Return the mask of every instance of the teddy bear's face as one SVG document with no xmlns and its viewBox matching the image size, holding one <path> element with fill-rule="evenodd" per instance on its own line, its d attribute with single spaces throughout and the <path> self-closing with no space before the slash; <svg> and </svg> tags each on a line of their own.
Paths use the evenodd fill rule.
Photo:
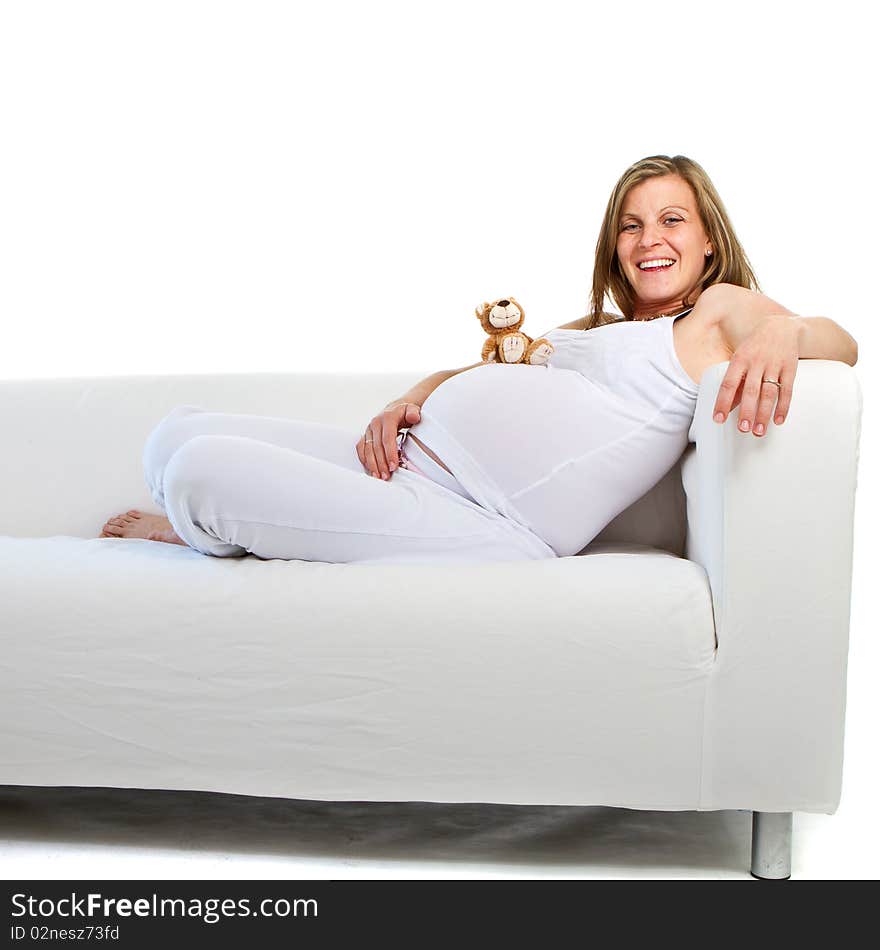
<svg viewBox="0 0 880 950">
<path fill-rule="evenodd" d="M 522 319 L 522 312 L 515 302 L 507 299 L 503 299 L 496 302 L 491 308 L 489 312 L 488 317 L 490 324 L 496 328 L 503 329 L 510 329 Z"/>
<path fill-rule="evenodd" d="M 516 330 L 524 322 L 524 311 L 513 298 L 503 298 L 491 304 L 485 304 L 481 315 L 481 321 L 487 333 L 508 330 Z"/>
</svg>

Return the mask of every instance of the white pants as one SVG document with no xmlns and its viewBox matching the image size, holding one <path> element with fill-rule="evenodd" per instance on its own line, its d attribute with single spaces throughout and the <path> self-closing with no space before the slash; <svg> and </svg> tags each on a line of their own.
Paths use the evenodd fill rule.
<svg viewBox="0 0 880 950">
<path fill-rule="evenodd" d="M 147 438 L 143 457 L 146 481 L 155 502 L 162 507 L 178 536 L 196 551 L 213 556 L 240 556 L 250 553 L 260 558 L 333 562 L 502 561 L 554 558 L 555 552 L 526 527 L 478 505 L 450 475 L 419 452 L 420 471 L 397 468 L 386 482 L 367 474 L 355 451 L 361 433 L 318 423 L 281 418 L 212 412 L 193 406 L 179 406 L 163 419 Z M 436 481 L 428 475 L 426 461 L 439 473 Z"/>
</svg>

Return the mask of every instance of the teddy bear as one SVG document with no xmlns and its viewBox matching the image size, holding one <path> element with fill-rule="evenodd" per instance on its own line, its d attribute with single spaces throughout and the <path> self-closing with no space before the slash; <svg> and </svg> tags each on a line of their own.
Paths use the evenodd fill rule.
<svg viewBox="0 0 880 950">
<path fill-rule="evenodd" d="M 525 363 L 535 365 L 544 365 L 554 350 L 553 345 L 543 337 L 535 340 L 519 330 L 526 318 L 523 309 L 513 297 L 506 297 L 490 303 L 486 302 L 474 310 L 488 336 L 482 348 L 482 362 L 499 362 L 509 364 Z"/>
</svg>

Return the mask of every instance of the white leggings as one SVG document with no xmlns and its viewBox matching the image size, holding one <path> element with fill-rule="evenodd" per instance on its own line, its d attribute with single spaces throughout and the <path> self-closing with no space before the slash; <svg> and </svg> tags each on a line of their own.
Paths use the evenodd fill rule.
<svg viewBox="0 0 880 950">
<path fill-rule="evenodd" d="M 292 419 L 212 412 L 193 406 L 177 406 L 148 436 L 143 457 L 146 481 L 155 502 L 163 508 L 175 531 L 186 544 L 204 554 L 223 557 L 252 554 L 260 558 L 333 562 L 422 562 L 539 560 L 556 556 L 552 549 L 522 525 L 478 505 L 453 478 L 410 442 L 401 463 L 418 454 L 419 469 L 397 468 L 386 482 L 367 474 L 356 453 L 360 433 L 328 425 Z"/>
</svg>

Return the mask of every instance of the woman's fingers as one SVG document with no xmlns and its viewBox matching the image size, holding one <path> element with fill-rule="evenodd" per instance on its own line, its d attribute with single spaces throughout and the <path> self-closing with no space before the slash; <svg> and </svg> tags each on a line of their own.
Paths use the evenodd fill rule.
<svg viewBox="0 0 880 950">
<path fill-rule="evenodd" d="M 786 419 L 793 393 L 793 384 L 799 357 L 798 329 L 789 320 L 780 321 L 777 315 L 771 315 L 762 320 L 734 352 L 719 391 L 713 411 L 713 419 L 721 424 L 734 405 L 738 386 L 742 385 L 741 406 L 738 419 L 738 430 L 742 432 L 752 431 L 757 438 L 765 435 L 771 418 L 780 426 Z"/>
<path fill-rule="evenodd" d="M 398 459 L 397 436 L 402 420 L 405 415 L 405 408 L 395 407 L 391 409 L 386 409 L 383 414 L 383 423 L 382 442 L 384 470 L 388 475 L 396 469 Z"/>
<path fill-rule="evenodd" d="M 394 459 L 395 467 L 397 462 L 395 417 L 399 416 L 399 412 L 395 415 L 393 411 L 386 410 L 371 421 L 366 438 L 366 449 L 367 467 L 370 474 L 386 481 L 393 470 L 388 463 L 389 456 Z M 389 452 L 389 441 L 391 448 Z"/>
<path fill-rule="evenodd" d="M 793 389 L 793 379 L 796 372 L 797 360 L 784 364 L 775 375 L 766 368 L 762 376 L 761 392 L 757 416 L 755 420 L 754 431 L 755 435 L 760 436 L 766 432 L 776 406 L 774 420 L 776 425 L 780 425 L 784 422 L 791 400 Z M 774 380 L 781 385 L 776 385 L 769 380 Z"/>
<path fill-rule="evenodd" d="M 381 446 L 381 429 L 377 422 L 377 418 L 371 421 L 365 436 L 365 459 L 366 468 L 371 476 L 381 477 L 381 472 L 377 452 L 377 446 Z"/>
<path fill-rule="evenodd" d="M 420 407 L 416 402 L 396 405 L 386 409 L 372 420 L 365 434 L 357 443 L 356 450 L 361 463 L 370 475 L 387 480 L 399 464 L 399 453 L 398 438 L 400 429 L 416 424 L 420 419 Z"/>
<path fill-rule="evenodd" d="M 785 364 L 778 379 L 781 385 L 779 390 L 777 406 L 776 407 L 775 424 L 780 425 L 785 421 L 791 403 L 793 391 L 793 386 L 798 364 L 796 359 Z"/>
<path fill-rule="evenodd" d="M 713 417 L 716 422 L 723 423 L 733 408 L 738 404 L 737 395 L 744 373 L 744 366 L 734 357 L 731 361 L 719 388 L 713 412 Z"/>
<path fill-rule="evenodd" d="M 761 368 L 756 364 L 749 366 L 731 363 L 720 386 L 713 413 L 716 422 L 723 422 L 732 409 L 740 405 L 737 428 L 742 432 L 751 432 L 759 438 L 766 434 L 771 417 L 778 426 L 784 422 L 790 406 L 797 363 L 795 361 L 784 364 L 776 374 L 766 367 Z M 779 386 L 767 380 L 775 380 Z"/>
<path fill-rule="evenodd" d="M 745 382 L 743 387 L 742 400 L 738 417 L 738 429 L 742 432 L 749 432 L 755 423 L 762 386 L 761 380 L 763 371 L 760 367 L 754 365 L 747 370 Z"/>
<path fill-rule="evenodd" d="M 776 402 L 778 393 L 778 387 L 766 380 L 775 379 L 779 382 L 778 378 L 765 373 L 762 378 L 757 410 L 752 429 L 755 436 L 760 437 L 764 435 L 767 430 L 774 406 Z"/>
</svg>

